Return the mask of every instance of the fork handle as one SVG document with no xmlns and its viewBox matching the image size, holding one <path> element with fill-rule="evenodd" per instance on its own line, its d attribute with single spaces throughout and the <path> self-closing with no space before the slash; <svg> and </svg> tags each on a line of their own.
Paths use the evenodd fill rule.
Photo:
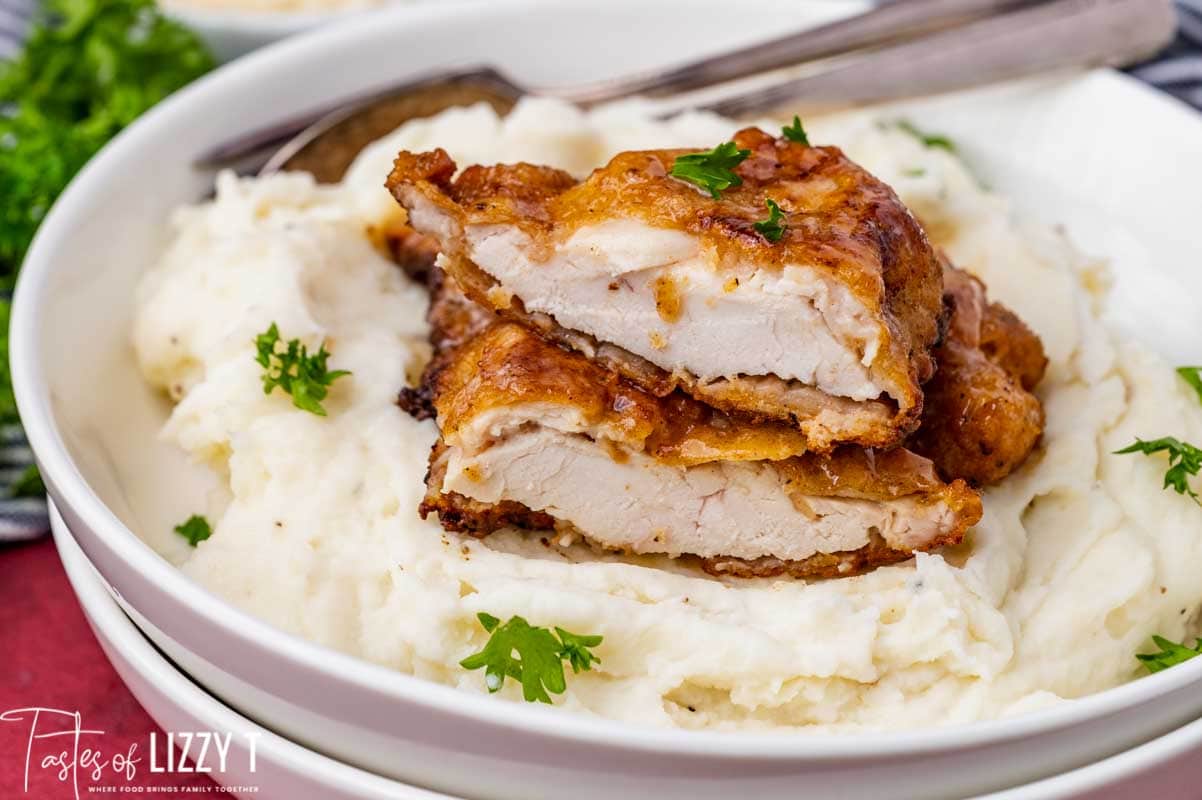
<svg viewBox="0 0 1202 800">
<path fill-rule="evenodd" d="M 980 18 L 1031 5 L 1045 0 L 896 0 L 861 14 L 764 42 L 673 67 L 575 86 L 559 87 L 541 87 L 531 91 L 535 94 L 555 97 L 583 105 L 589 105 L 632 95 L 662 96 L 702 88 L 768 71 L 926 34 Z"/>
<path fill-rule="evenodd" d="M 734 117 L 766 112 L 789 104 L 792 110 L 821 110 L 951 90 L 1022 77 L 1051 70 L 1075 67 L 1115 66 L 1133 62 L 1156 52 L 1171 40 L 1177 27 L 1172 0 L 1057 0 L 882 49 L 832 69 L 707 104 L 703 108 Z"/>
</svg>

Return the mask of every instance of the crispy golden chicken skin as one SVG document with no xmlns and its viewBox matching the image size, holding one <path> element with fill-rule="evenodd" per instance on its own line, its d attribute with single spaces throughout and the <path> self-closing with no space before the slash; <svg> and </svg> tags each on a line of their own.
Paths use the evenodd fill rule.
<svg viewBox="0 0 1202 800">
<path fill-rule="evenodd" d="M 544 338 L 579 351 L 659 397 L 680 389 L 711 405 L 757 418 L 784 421 L 801 431 L 812 450 L 828 450 L 845 441 L 871 446 L 896 445 L 917 426 L 922 406 L 921 384 L 932 372 L 930 349 L 938 334 L 942 289 L 940 266 L 921 229 L 890 189 L 830 147 L 809 147 L 748 128 L 735 135 L 735 144 L 751 153 L 735 170 L 742 182 L 715 198 L 669 173 L 681 150 L 625 152 L 581 182 L 558 170 L 526 164 L 467 167 L 456 177 L 456 164 L 442 151 L 399 154 L 387 185 L 409 214 L 410 225 L 440 242 L 445 268 L 469 297 L 538 332 Z M 778 243 L 769 241 L 754 225 L 766 217 L 769 198 L 784 212 L 785 233 Z"/>
<path fill-rule="evenodd" d="M 947 335 L 935 352 L 938 367 L 935 377 L 924 387 L 926 395 L 921 427 L 906 445 L 933 460 L 943 477 L 962 478 L 978 486 L 998 482 L 1025 461 L 1039 441 L 1045 421 L 1041 402 L 1031 391 L 1043 376 L 1047 363 L 1040 340 L 1011 310 L 988 300 L 984 285 L 966 272 L 946 264 L 944 282 L 949 315 Z"/>
<path fill-rule="evenodd" d="M 499 321 L 477 333 L 426 375 L 443 438 L 433 450 L 423 516 L 436 511 L 445 528 L 482 536 L 507 526 L 575 532 L 598 546 L 618 551 L 696 557 L 710 572 L 740 576 L 835 577 L 909 558 L 914 553 L 958 542 L 981 514 L 980 499 L 963 481 L 942 482 L 930 461 L 901 448 L 881 452 L 845 446 L 826 454 L 804 453 L 804 438 L 789 424 L 740 422 L 679 392 L 658 398 L 580 355 L 547 342 L 520 325 Z"/>
</svg>

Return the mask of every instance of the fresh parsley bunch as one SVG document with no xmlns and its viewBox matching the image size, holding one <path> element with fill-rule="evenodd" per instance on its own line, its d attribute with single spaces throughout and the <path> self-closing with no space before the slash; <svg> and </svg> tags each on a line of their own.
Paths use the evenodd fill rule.
<svg viewBox="0 0 1202 800">
<path fill-rule="evenodd" d="M 19 58 L 0 63 L 0 282 L 0 425 L 18 423 L 9 370 L 7 333 L 11 291 L 19 268 L 38 226 L 66 184 L 109 139 L 152 105 L 213 67 L 212 57 L 194 33 L 160 15 L 151 0 L 47 0 Z M 8 490 L 18 496 L 41 493 L 42 485 L 33 466 Z"/>
<path fill-rule="evenodd" d="M 51 0 L 44 7 L 42 20 L 34 27 L 18 60 L 0 64 L 0 181 L 5 196 L 0 219 L 0 289 L 12 287 L 17 270 L 36 229 L 61 190 L 95 152 L 125 126 L 156 103 L 213 67 L 212 57 L 194 33 L 158 14 L 152 0 Z"/>
</svg>

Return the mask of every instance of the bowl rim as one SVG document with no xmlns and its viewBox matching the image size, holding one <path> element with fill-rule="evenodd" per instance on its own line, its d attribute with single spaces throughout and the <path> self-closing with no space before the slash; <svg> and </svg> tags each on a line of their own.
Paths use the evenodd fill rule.
<svg viewBox="0 0 1202 800">
<path fill-rule="evenodd" d="M 122 523 L 91 489 L 73 462 L 51 407 L 43 366 L 39 359 L 38 318 L 55 273 L 55 242 L 72 235 L 71 219 L 83 216 L 108 182 L 119 180 L 121 162 L 136 157 L 142 143 L 227 91 L 244 91 L 291 65 L 300 66 L 318 50 L 345 50 L 382 27 L 417 26 L 444 23 L 482 24 L 492 15 L 538 12 L 566 15 L 578 11 L 641 6 L 641 0 L 588 0 L 564 5 L 553 0 L 515 0 L 501 9 L 488 3 L 390 8 L 279 42 L 223 66 L 163 101 L 113 139 L 88 163 L 56 201 L 37 232 L 16 284 L 11 318 L 10 355 L 15 394 L 26 434 L 56 502 L 79 516 L 112 553 L 154 586 L 228 635 L 254 642 L 330 681 L 349 682 L 414 705 L 504 728 L 572 742 L 676 755 L 767 760 L 855 760 L 972 748 L 1071 726 L 1128 708 L 1202 680 L 1202 658 L 1094 694 L 1009 717 L 912 730 L 855 733 L 721 732 L 647 727 L 476 695 L 387 668 L 289 634 L 244 611 L 185 576 Z M 1202 115 L 1127 76 L 1106 69 L 1077 78 L 1107 81 L 1119 92 L 1163 105 L 1166 113 L 1191 116 L 1202 132 Z"/>
</svg>

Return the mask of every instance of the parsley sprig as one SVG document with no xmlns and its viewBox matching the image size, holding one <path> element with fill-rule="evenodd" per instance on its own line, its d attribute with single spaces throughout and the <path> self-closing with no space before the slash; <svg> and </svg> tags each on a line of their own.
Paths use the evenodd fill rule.
<svg viewBox="0 0 1202 800">
<path fill-rule="evenodd" d="M 295 407 L 324 417 L 327 413 L 321 403 L 328 394 L 328 387 L 337 379 L 351 373 L 346 370 L 328 370 L 327 363 L 330 354 L 322 344 L 316 354 L 309 356 L 307 347 L 297 339 L 291 339 L 282 347 L 277 325 L 273 322 L 266 332 L 257 336 L 255 342 L 257 350 L 256 362 L 264 368 L 262 379 L 265 394 L 270 394 L 277 386 L 291 396 Z"/>
<path fill-rule="evenodd" d="M 732 170 L 750 155 L 750 149 L 739 149 L 734 142 L 725 142 L 708 151 L 677 156 L 670 171 L 672 176 L 693 184 L 708 192 L 715 200 L 719 199 L 722 191 L 733 186 L 741 185 L 742 179 Z"/>
<path fill-rule="evenodd" d="M 909 120 L 902 119 L 895 122 L 895 126 L 900 130 L 919 140 L 925 147 L 945 150 L 952 153 L 956 153 L 956 147 L 953 141 L 945 135 L 928 132 L 921 129 Z"/>
<path fill-rule="evenodd" d="M 1155 440 L 1145 441 L 1137 438 L 1135 443 L 1114 453 L 1118 454 L 1141 453 L 1148 455 L 1160 452 L 1167 452 L 1169 459 L 1169 468 L 1165 474 L 1163 488 L 1172 487 L 1178 494 L 1187 495 L 1202 506 L 1199 496 L 1189 485 L 1188 476 L 1197 476 L 1202 469 L 1202 450 L 1190 444 L 1182 442 L 1174 437 L 1163 437 Z"/>
<path fill-rule="evenodd" d="M 771 199 L 766 199 L 766 205 L 769 211 L 769 217 L 762 221 L 754 223 L 753 227 L 770 242 L 776 243 L 783 237 L 786 227 L 783 223 L 784 217 L 778 204 Z"/>
<path fill-rule="evenodd" d="M 1177 643 L 1155 634 L 1152 638 L 1154 644 L 1160 648 L 1159 652 L 1144 654 L 1137 654 L 1136 657 L 1151 673 L 1155 673 L 1198 656 L 1202 654 L 1202 638 L 1197 639 L 1193 648 L 1189 647 L 1182 643 Z"/>
<path fill-rule="evenodd" d="M 1200 402 L 1202 402 L 1202 366 L 1183 366 L 1176 369 L 1180 377 L 1189 385 L 1193 388 L 1197 395 Z"/>
<path fill-rule="evenodd" d="M 205 516 L 198 515 L 192 515 L 183 523 L 174 527 L 174 531 L 185 538 L 192 547 L 196 547 L 199 542 L 206 540 L 212 535 L 211 525 Z"/>
<path fill-rule="evenodd" d="M 462 660 L 459 665 L 468 670 L 485 669 L 485 682 L 490 693 L 500 691 L 507 676 L 520 682 L 526 702 L 552 703 L 549 693 L 562 694 L 567 687 L 562 663 L 567 660 L 574 673 L 590 670 L 593 664 L 601 661 L 589 649 L 601 644 L 603 636 L 576 635 L 556 626 L 553 632 L 547 628 L 531 626 L 523 617 L 514 616 L 502 625 L 497 617 L 481 612 L 477 618 L 490 637 L 483 650 Z"/>
<path fill-rule="evenodd" d="M 799 143 L 806 146 L 810 146 L 808 136 L 803 126 L 799 116 L 795 115 L 791 124 L 787 126 L 782 127 L 782 136 L 787 140 Z"/>
</svg>

